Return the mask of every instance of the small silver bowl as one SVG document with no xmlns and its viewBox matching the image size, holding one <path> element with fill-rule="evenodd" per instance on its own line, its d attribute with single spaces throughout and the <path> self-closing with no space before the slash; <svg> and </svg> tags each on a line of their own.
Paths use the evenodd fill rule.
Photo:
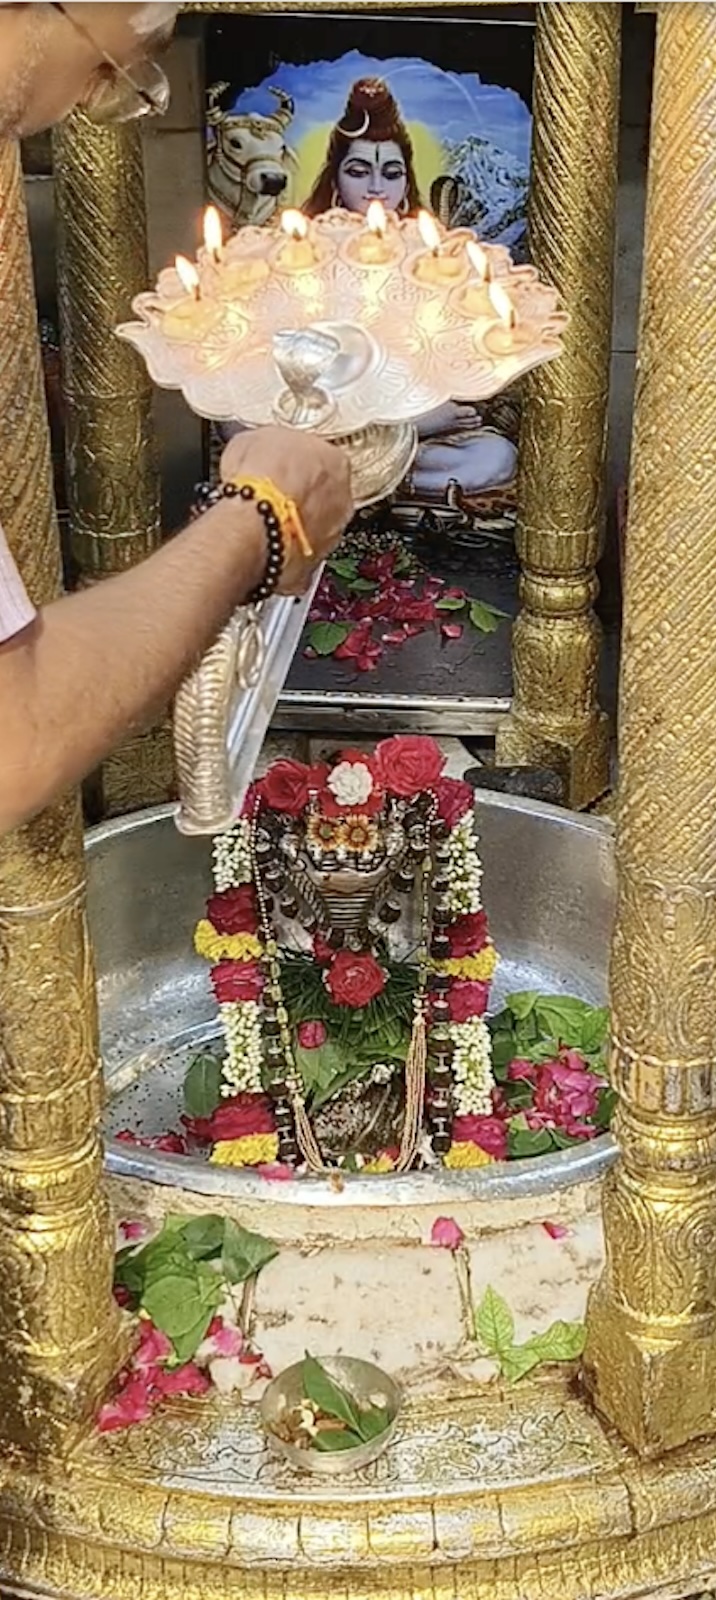
<svg viewBox="0 0 716 1600">
<path fill-rule="evenodd" d="M 287 1368 L 268 1385 L 261 1402 L 261 1416 L 270 1450 L 301 1471 L 326 1478 L 353 1472 L 370 1464 L 381 1456 L 394 1438 L 397 1428 L 402 1397 L 399 1387 L 382 1369 L 371 1363 L 351 1357 L 332 1356 L 319 1358 L 325 1370 L 359 1402 L 380 1393 L 385 1396 L 388 1426 L 377 1438 L 350 1450 L 323 1453 L 311 1448 L 301 1449 L 280 1439 L 273 1430 L 275 1424 L 303 1399 L 302 1371 L 303 1363 L 299 1362 Z"/>
</svg>

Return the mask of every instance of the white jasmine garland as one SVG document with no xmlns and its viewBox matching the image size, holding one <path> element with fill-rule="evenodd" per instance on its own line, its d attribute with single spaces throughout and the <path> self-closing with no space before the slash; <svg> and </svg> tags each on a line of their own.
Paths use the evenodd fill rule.
<svg viewBox="0 0 716 1600">
<path fill-rule="evenodd" d="M 337 764 L 328 776 L 327 785 L 340 806 L 360 806 L 367 801 L 373 791 L 373 779 L 368 766 L 363 763 L 343 761 Z"/>
<path fill-rule="evenodd" d="M 447 894 L 449 908 L 455 916 L 474 914 L 482 908 L 481 894 L 482 866 L 478 850 L 478 837 L 476 832 L 474 814 L 470 810 L 450 832 L 447 842 L 448 851 L 447 872 L 450 884 Z"/>
<path fill-rule="evenodd" d="M 253 874 L 252 869 L 250 841 L 250 824 L 248 819 L 240 817 L 228 832 L 216 836 L 213 843 L 214 881 L 217 892 L 222 892 L 251 882 Z"/>
<path fill-rule="evenodd" d="M 455 1112 L 457 1116 L 472 1115 L 489 1115 L 492 1109 L 491 1092 L 494 1086 L 491 1063 L 491 1038 L 489 1030 L 483 1019 L 479 1017 L 466 1022 L 454 1023 L 449 1026 L 449 1035 L 454 1047 L 452 1061 L 452 1070 L 455 1083 Z"/>
<path fill-rule="evenodd" d="M 219 1008 L 226 1046 L 226 1053 L 222 1068 L 222 1096 L 228 1098 L 240 1093 L 261 1093 L 262 1040 L 260 1020 L 261 1008 L 256 1001 L 250 1000 L 223 1004 Z"/>
</svg>

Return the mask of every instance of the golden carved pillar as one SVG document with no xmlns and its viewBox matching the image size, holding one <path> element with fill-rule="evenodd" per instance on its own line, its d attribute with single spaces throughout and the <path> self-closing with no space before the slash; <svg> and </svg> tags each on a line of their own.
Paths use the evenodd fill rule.
<svg viewBox="0 0 716 1600">
<path fill-rule="evenodd" d="M 571 316 L 561 359 L 538 370 L 525 381 L 520 451 L 517 546 L 523 570 L 520 587 L 522 609 L 513 629 L 513 707 L 496 738 L 499 764 L 548 766 L 562 774 L 566 803 L 579 808 L 595 800 L 608 786 L 608 726 L 597 702 L 601 630 L 592 606 L 599 590 L 595 569 L 602 545 L 603 481 L 609 375 L 616 189 L 621 6 L 575 0 L 538 4 L 533 102 L 534 115 L 529 220 L 530 253 L 543 278 L 556 285 Z"/>
<path fill-rule="evenodd" d="M 130 347 L 116 338 L 113 328 L 130 314 L 131 298 L 149 285 L 141 133 L 136 125 L 101 130 L 77 113 L 56 129 L 53 142 L 58 228 L 58 270 L 66 428 L 68 492 L 72 548 L 84 584 L 132 567 L 161 543 L 160 484 L 152 418 L 152 388 L 144 365 Z M 170 728 L 168 724 L 136 735 L 102 764 L 101 807 L 109 815 L 170 799 L 175 792 Z"/>
<path fill-rule="evenodd" d="M 585 1372 L 597 1406 L 643 1454 L 655 1454 L 716 1430 L 716 701 L 713 688 L 716 657 L 716 399 L 712 377 L 716 355 L 716 4 L 684 3 L 659 7 L 636 405 L 629 501 L 620 722 L 620 773 L 618 819 L 618 907 L 612 954 L 613 1080 L 620 1097 L 616 1129 L 623 1158 L 605 1186 L 604 1211 L 607 1256 L 604 1274 L 591 1299 Z"/>
<path fill-rule="evenodd" d="M 101 1089 L 93 967 L 86 923 L 82 823 L 75 795 L 54 805 L 27 826 L 0 839 L 0 1455 L 15 1445 L 31 1453 L 57 1448 L 91 1414 L 117 1357 L 118 1314 L 111 1295 L 114 1237 L 104 1186 L 98 1129 Z M 59 548 L 22 179 L 16 145 L 0 143 L 0 414 L 4 423 L 0 467 L 0 518 L 32 598 L 39 605 L 55 599 L 61 589 Z"/>
</svg>

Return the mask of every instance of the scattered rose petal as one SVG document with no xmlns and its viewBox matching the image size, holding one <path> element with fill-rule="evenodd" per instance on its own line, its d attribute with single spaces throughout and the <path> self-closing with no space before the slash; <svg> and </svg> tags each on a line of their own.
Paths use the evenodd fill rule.
<svg viewBox="0 0 716 1600">
<path fill-rule="evenodd" d="M 146 1369 L 153 1368 L 158 1362 L 166 1360 L 173 1354 L 173 1347 L 168 1337 L 147 1318 L 141 1318 L 139 1325 L 139 1344 L 132 1357 L 132 1365 L 138 1369 Z"/>
<path fill-rule="evenodd" d="M 217 1357 L 210 1362 L 209 1371 L 211 1379 L 220 1394 L 228 1396 L 234 1392 L 246 1389 L 255 1379 L 255 1367 L 248 1365 L 237 1358 L 225 1357 Z"/>
<path fill-rule="evenodd" d="M 113 1291 L 113 1295 L 117 1305 L 124 1309 L 132 1305 L 132 1297 L 128 1289 L 122 1285 L 115 1285 Z"/>
<path fill-rule="evenodd" d="M 445 639 L 452 640 L 457 640 L 462 636 L 463 630 L 463 625 L 459 623 L 442 623 L 440 630 L 441 634 Z"/>
<path fill-rule="evenodd" d="M 386 644 L 397 645 L 402 645 L 407 637 L 407 632 L 395 630 L 381 635 L 382 642 Z"/>
<path fill-rule="evenodd" d="M 123 1220 L 118 1223 L 119 1232 L 127 1243 L 134 1242 L 143 1238 L 148 1231 L 148 1224 L 138 1220 Z"/>
<path fill-rule="evenodd" d="M 295 1176 L 295 1172 L 293 1168 L 287 1164 L 279 1162 L 260 1166 L 256 1170 L 262 1178 L 269 1182 L 280 1182 L 291 1181 Z"/>
<path fill-rule="evenodd" d="M 433 1224 L 430 1237 L 430 1243 L 435 1246 L 448 1249 L 453 1252 L 458 1250 L 464 1242 L 465 1235 L 454 1219 L 446 1217 L 439 1217 Z"/>
<path fill-rule="evenodd" d="M 97 1425 L 100 1432 L 116 1431 L 147 1420 L 151 1414 L 155 1400 L 152 1394 L 149 1372 L 137 1372 L 128 1377 L 115 1397 L 100 1408 L 97 1418 Z"/>
<path fill-rule="evenodd" d="M 570 1235 L 570 1229 L 560 1223 L 556 1223 L 548 1220 L 542 1222 L 542 1227 L 551 1239 L 556 1240 L 561 1240 Z"/>
<path fill-rule="evenodd" d="M 157 1390 L 162 1397 L 173 1395 L 188 1396 L 205 1394 L 210 1386 L 210 1381 L 194 1362 L 190 1362 L 173 1369 L 164 1368 L 158 1369 L 155 1376 Z"/>
</svg>

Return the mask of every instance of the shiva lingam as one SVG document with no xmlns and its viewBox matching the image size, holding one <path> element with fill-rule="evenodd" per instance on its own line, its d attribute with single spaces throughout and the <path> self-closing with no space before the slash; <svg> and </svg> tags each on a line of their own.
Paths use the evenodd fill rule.
<svg viewBox="0 0 716 1600">
<path fill-rule="evenodd" d="M 490 1034 L 483 1019 L 496 960 L 480 898 L 481 875 L 470 787 L 443 777 L 442 753 L 431 738 L 403 736 L 381 742 L 372 755 L 349 751 L 317 767 L 280 759 L 251 791 L 238 823 L 215 841 L 215 892 L 196 931 L 196 949 L 212 962 L 212 983 L 220 1008 L 226 1053 L 216 1080 L 215 1103 L 198 1132 L 213 1142 L 212 1161 L 223 1165 L 304 1164 L 310 1173 L 327 1170 L 321 1130 L 333 1144 L 327 1157 L 356 1159 L 369 1171 L 407 1171 L 417 1160 L 463 1166 L 466 1152 L 455 1155 L 453 1119 L 490 1114 L 491 1102 Z"/>
<path fill-rule="evenodd" d="M 217 214 L 210 207 L 205 219 L 205 244 L 195 266 L 183 258 L 159 276 L 155 292 L 138 295 L 132 305 L 139 319 L 117 330 L 141 353 L 155 382 L 180 390 L 195 413 L 218 422 L 238 421 L 249 428 L 273 422 L 318 432 L 343 446 L 350 460 L 354 504 L 360 510 L 391 494 L 406 476 L 417 449 L 416 421 L 451 399 L 488 400 L 528 370 L 559 355 L 565 322 L 555 291 L 541 284 L 533 268 L 515 267 L 504 247 L 485 245 L 476 257 L 466 250 L 474 237 L 464 230 L 447 231 L 427 214 L 399 219 L 373 205 L 367 218 L 335 208 L 309 221 L 297 211 L 285 212 L 278 228 L 246 227 L 225 243 Z M 178 695 L 175 711 L 175 740 L 181 804 L 177 824 L 185 832 L 210 834 L 230 826 L 240 807 L 312 600 L 313 590 L 299 602 L 274 597 L 256 614 L 240 609 Z"/>
</svg>

